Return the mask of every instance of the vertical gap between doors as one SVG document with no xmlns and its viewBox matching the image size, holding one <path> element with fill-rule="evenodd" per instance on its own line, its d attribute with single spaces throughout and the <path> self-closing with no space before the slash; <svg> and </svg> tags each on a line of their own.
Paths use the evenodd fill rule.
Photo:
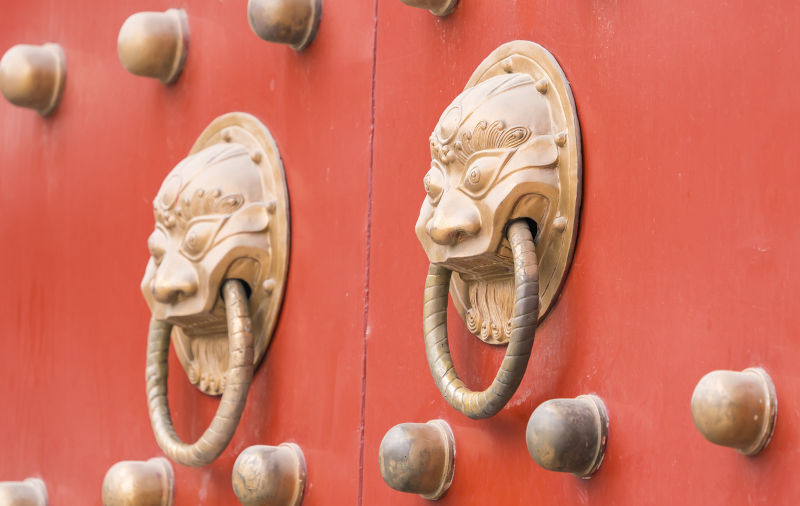
<svg viewBox="0 0 800 506">
<path fill-rule="evenodd" d="M 371 240 L 372 212 L 373 180 L 374 152 L 375 118 L 376 76 L 378 18 L 378 0 L 374 0 L 373 41 L 371 97 L 370 106 L 369 164 L 368 173 L 368 197 L 366 218 L 364 300 L 362 355 L 362 371 L 360 429 L 360 447 L 358 477 L 358 506 L 362 506 L 363 502 L 365 453 L 365 428 L 367 357 L 367 348 L 370 284 Z"/>
</svg>

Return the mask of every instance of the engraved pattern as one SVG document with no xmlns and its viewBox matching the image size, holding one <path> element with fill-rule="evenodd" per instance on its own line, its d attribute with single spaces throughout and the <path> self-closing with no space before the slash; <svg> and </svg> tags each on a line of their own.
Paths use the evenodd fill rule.
<svg viewBox="0 0 800 506">
<path fill-rule="evenodd" d="M 507 342 L 511 334 L 511 317 L 510 310 L 513 306 L 514 283 L 512 278 L 504 278 L 499 280 L 469 281 L 468 286 L 470 306 L 466 314 L 466 321 L 468 329 L 482 340 L 492 344 L 498 344 Z"/>
<path fill-rule="evenodd" d="M 525 143 L 531 136 L 531 130 L 524 126 L 514 126 L 508 129 L 501 119 L 490 124 L 484 120 L 478 123 L 473 130 L 465 130 L 461 132 L 460 138 L 451 142 L 440 142 L 435 134 L 430 137 L 431 156 L 444 164 L 452 163 L 457 161 L 462 164 L 466 164 L 471 155 L 477 152 L 493 149 L 514 149 Z"/>
<path fill-rule="evenodd" d="M 157 222 L 168 228 L 172 228 L 176 226 L 184 227 L 194 218 L 199 216 L 231 214 L 242 206 L 245 198 L 240 194 L 229 194 L 223 196 L 220 188 L 211 190 L 197 189 L 191 197 L 185 197 L 180 203 L 169 208 L 165 208 L 154 202 L 154 215 Z"/>
<path fill-rule="evenodd" d="M 245 198 L 240 194 L 222 195 L 222 191 L 218 188 L 204 189 L 197 189 L 192 196 L 184 196 L 181 201 L 182 193 L 195 177 L 213 165 L 241 156 L 250 156 L 244 146 L 233 144 L 215 146 L 198 155 L 196 160 L 187 159 L 176 166 L 172 173 L 165 182 L 153 203 L 154 215 L 157 222 L 168 228 L 172 228 L 178 225 L 184 226 L 194 217 L 210 214 L 229 214 L 242 206 Z"/>
</svg>

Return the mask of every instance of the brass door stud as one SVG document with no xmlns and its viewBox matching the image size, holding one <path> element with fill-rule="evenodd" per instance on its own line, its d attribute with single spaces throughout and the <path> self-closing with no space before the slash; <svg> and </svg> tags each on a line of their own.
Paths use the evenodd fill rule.
<svg viewBox="0 0 800 506">
<path fill-rule="evenodd" d="M 102 500 L 104 506 L 172 506 L 173 502 L 174 477 L 172 468 L 168 460 L 162 457 L 158 457 L 145 461 L 121 461 L 110 467 L 105 476 L 102 487 Z"/>
<path fill-rule="evenodd" d="M 706 439 L 715 444 L 734 448 L 746 455 L 756 455 L 770 442 L 774 428 L 777 411 L 777 399 L 773 383 L 769 375 L 762 368 L 748 368 L 743 371 L 716 370 L 707 374 L 698 382 L 691 400 L 691 411 L 695 426 Z"/>
<path fill-rule="evenodd" d="M 439 16 L 447 16 L 454 10 L 459 0 L 400 0 L 404 3 L 411 6 L 429 10 L 433 14 Z"/>
<path fill-rule="evenodd" d="M 13 482 L 0 482 L 0 506 L 48 506 L 48 498 L 45 484 L 41 479 L 35 478 L 29 478 L 23 481 Z"/>
<path fill-rule="evenodd" d="M 57 108 L 64 90 L 66 77 L 66 62 L 63 49 L 57 44 L 50 43 L 42 45 L 21 44 L 14 46 L 5 53 L 0 61 L 0 90 L 7 100 L 14 105 L 35 110 L 42 116 L 46 116 L 50 114 Z"/>
<path fill-rule="evenodd" d="M 235 463 L 232 476 L 233 488 L 238 499 L 245 506 L 298 506 L 302 503 L 306 478 L 306 465 L 303 453 L 298 445 L 291 443 L 284 443 L 278 446 L 257 445 L 247 448 L 240 454 Z"/>
<path fill-rule="evenodd" d="M 189 39 L 189 27 L 186 12 L 181 9 L 170 9 L 164 12 L 138 12 L 127 18 L 119 32 L 117 46 L 118 56 L 124 68 L 134 75 L 158 79 L 166 85 L 175 82 L 182 72 L 188 51 Z"/>
<path fill-rule="evenodd" d="M 379 453 L 379 468 L 385 482 L 392 488 L 402 492 L 420 494 L 424 499 L 435 500 L 445 495 L 452 481 L 455 462 L 455 444 L 452 430 L 444 420 L 433 420 L 426 423 L 405 423 L 397 425 L 388 431 L 381 442 Z"/>
<path fill-rule="evenodd" d="M 535 409 L 529 420 L 526 432 L 526 441 L 530 455 L 540 466 L 548 470 L 571 473 L 580 478 L 588 478 L 598 469 L 603 459 L 607 442 L 609 420 L 603 400 L 594 395 L 582 395 L 572 399 L 553 399 L 545 402 Z"/>
<path fill-rule="evenodd" d="M 322 0 L 248 0 L 248 18 L 250 26 L 256 35 L 266 41 L 288 45 L 297 52 L 308 46 L 316 36 L 322 13 Z"/>
</svg>

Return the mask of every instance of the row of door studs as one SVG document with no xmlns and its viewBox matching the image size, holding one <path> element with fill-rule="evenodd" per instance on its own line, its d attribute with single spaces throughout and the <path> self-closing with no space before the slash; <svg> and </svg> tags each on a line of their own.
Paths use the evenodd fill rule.
<svg viewBox="0 0 800 506">
<path fill-rule="evenodd" d="M 706 439 L 713 443 L 734 448 L 744 455 L 756 455 L 769 443 L 774 429 L 777 407 L 775 388 L 769 375 L 762 368 L 748 368 L 740 372 L 724 370 L 711 371 L 698 382 L 691 400 L 691 412 L 696 427 Z M 601 465 L 608 441 L 609 418 L 603 400 L 595 395 L 582 395 L 572 399 L 554 399 L 544 402 L 534 410 L 527 425 L 526 440 L 530 456 L 544 469 L 575 474 L 579 478 L 589 478 Z M 432 420 L 426 423 L 404 423 L 391 428 L 384 437 L 379 449 L 379 467 L 384 480 L 391 488 L 435 500 L 443 496 L 451 484 L 455 467 L 455 439 L 449 424 L 443 420 Z M 302 502 L 306 479 L 306 462 L 301 448 L 291 442 L 276 446 L 257 445 L 247 448 L 237 457 L 232 474 L 232 487 L 241 503 L 246 506 L 299 506 Z M 144 461 L 123 461 L 112 466 L 106 474 L 102 488 L 103 505 L 108 506 L 135 505 L 146 506 L 167 506 L 172 504 L 174 484 L 172 466 L 166 458 L 159 457 Z M 0 483 L 0 506 L 47 506 L 47 494 L 44 482 L 36 477 L 24 481 Z"/>
<path fill-rule="evenodd" d="M 166 85 L 175 82 L 181 74 L 189 48 L 189 24 L 186 12 L 182 9 L 169 9 L 164 12 L 139 12 L 132 15 L 123 23 L 118 36 L 117 47 L 120 63 L 132 74 L 157 79 Z M 9 49 L 0 60 L 0 91 L 10 103 L 37 111 L 42 116 L 50 115 L 58 107 L 65 87 L 67 66 L 63 48 L 56 42 L 40 45 L 18 44 Z M 295 1 L 291 0 L 249 0 L 247 10 L 248 21 L 255 34 L 266 41 L 286 45 L 300 52 L 311 43 L 316 36 L 322 14 L 322 0 Z M 402 0 L 405 4 L 426 9 L 439 16 L 448 15 L 455 7 L 458 0 Z"/>
</svg>

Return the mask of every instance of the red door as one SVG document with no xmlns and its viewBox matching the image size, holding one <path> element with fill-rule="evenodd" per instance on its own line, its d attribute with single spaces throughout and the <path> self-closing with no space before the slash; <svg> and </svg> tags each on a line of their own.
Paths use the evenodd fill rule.
<svg viewBox="0 0 800 506">
<path fill-rule="evenodd" d="M 240 110 L 254 115 L 270 129 L 284 162 L 291 209 L 291 258 L 281 316 L 264 361 L 256 371 L 241 422 L 231 444 L 216 463 L 197 469 L 176 465 L 175 504 L 208 505 L 237 504 L 230 481 L 234 459 L 249 445 L 296 442 L 305 454 L 309 472 L 304 504 L 357 504 L 362 431 L 363 341 L 371 126 L 373 10 L 354 0 L 327 5 L 315 41 L 303 53 L 258 39 L 249 27 L 246 2 L 29 2 L 6 5 L 0 18 L 0 45 L 4 51 L 16 43 L 58 42 L 64 49 L 68 68 L 66 87 L 58 110 L 46 119 L 0 100 L 0 207 L 4 250 L 0 271 L 7 289 L 2 300 L 0 374 L 6 386 L 0 394 L 3 415 L 0 424 L 0 480 L 18 480 L 37 475 L 46 482 L 51 504 L 101 504 L 100 492 L 106 470 L 120 460 L 144 460 L 161 455 L 149 425 L 144 377 L 149 313 L 139 287 L 148 258 L 147 239 L 154 227 L 152 202 L 167 173 L 185 156 L 208 123 L 223 113 Z M 190 29 L 189 54 L 181 77 L 171 86 L 127 73 L 117 58 L 116 39 L 125 18 L 141 10 L 162 11 L 170 8 L 185 8 Z M 208 426 L 220 400 L 192 387 L 173 353 L 170 360 L 169 398 L 178 436 L 194 442 Z"/>
<path fill-rule="evenodd" d="M 452 505 L 595 504 L 797 504 L 800 490 L 790 475 L 800 438 L 794 401 L 800 387 L 796 373 L 798 312 L 792 289 L 800 280 L 796 263 L 800 242 L 794 226 L 800 213 L 795 189 L 798 179 L 791 138 L 800 120 L 800 97 L 794 89 L 798 57 L 798 6 L 784 2 L 509 2 L 461 0 L 452 15 L 442 19 L 394 1 L 381 1 L 378 8 L 366 407 L 366 463 L 375 458 L 383 435 L 396 423 L 445 419 L 454 431 L 456 454 L 452 486 L 439 503 Z M 507 407 L 491 418 L 474 422 L 447 406 L 431 378 L 422 343 L 422 297 L 428 261 L 413 231 L 425 194 L 422 179 L 431 165 L 428 138 L 443 111 L 463 89 L 475 69 L 497 46 L 517 38 L 537 42 L 554 54 L 571 84 L 581 125 L 584 171 L 581 222 L 572 266 L 559 301 L 537 332 L 526 377 Z M 715 369 L 741 370 L 749 366 L 764 367 L 775 383 L 779 405 L 773 440 L 761 454 L 752 458 L 707 442 L 693 426 L 689 403 L 700 377 Z M 545 400 L 595 393 L 604 400 L 610 419 L 607 451 L 600 470 L 588 481 L 542 469 L 529 457 L 525 442 L 526 423 L 533 410 Z M 455 366 L 470 388 L 484 389 L 495 375 L 505 349 L 484 344 L 469 333 L 451 305 L 448 327 Z M 376 466 L 365 465 L 364 504 L 425 504 L 424 499 L 387 489 Z"/>
<path fill-rule="evenodd" d="M 454 480 L 441 505 L 598 504 L 797 504 L 800 490 L 790 475 L 800 447 L 796 330 L 800 323 L 792 288 L 800 283 L 800 237 L 793 226 L 799 213 L 793 134 L 800 126 L 800 96 L 795 90 L 800 48 L 800 9 L 793 3 L 606 2 L 461 0 L 451 15 L 441 18 L 398 1 L 326 0 L 317 38 L 302 53 L 258 39 L 248 26 L 246 2 L 83 2 L 36 1 L 5 6 L 0 17 L 0 51 L 20 43 L 57 42 L 64 48 L 68 71 L 59 109 L 47 118 L 0 100 L 0 277 L 7 287 L 0 299 L 0 460 L 0 481 L 42 477 L 52 504 L 99 504 L 103 476 L 113 463 L 161 456 L 148 420 L 144 373 L 149 312 L 138 288 L 148 259 L 147 239 L 153 228 L 152 201 L 163 179 L 215 117 L 234 110 L 253 114 L 270 129 L 282 156 L 291 205 L 291 257 L 280 319 L 262 365 L 257 367 L 239 429 L 220 459 L 202 469 L 176 465 L 175 505 L 237 505 L 230 483 L 234 459 L 250 445 L 295 442 L 309 465 L 303 505 L 424 505 L 420 496 L 389 489 L 378 470 L 378 451 L 383 436 L 394 424 L 444 419 L 453 429 L 456 451 Z M 471 420 L 447 405 L 430 376 L 422 336 L 422 298 L 428 260 L 413 230 L 425 195 L 423 179 L 431 164 L 429 133 L 483 59 L 504 42 L 532 40 L 553 53 L 570 82 L 580 122 L 584 165 L 580 228 L 571 268 L 558 303 L 537 330 L 527 375 L 507 406 L 491 419 Z M 779 407 L 774 436 L 765 450 L 752 458 L 706 441 L 692 423 L 690 400 L 696 384 L 709 370 L 763 367 L 774 381 Z M 549 399 L 597 394 L 608 408 L 609 430 L 605 459 L 590 481 L 542 469 L 528 456 L 525 428 L 533 409 Z M 119 63 L 115 45 L 121 24 L 134 12 L 185 8 L 191 32 L 187 65 L 173 86 L 128 74 Z M 191 385 L 173 353 L 170 357 L 169 400 L 177 431 L 184 440 L 196 440 L 209 424 L 219 402 Z M 474 338 L 451 306 L 448 325 L 455 364 L 468 386 L 482 389 L 494 375 L 505 350 Z"/>
</svg>

